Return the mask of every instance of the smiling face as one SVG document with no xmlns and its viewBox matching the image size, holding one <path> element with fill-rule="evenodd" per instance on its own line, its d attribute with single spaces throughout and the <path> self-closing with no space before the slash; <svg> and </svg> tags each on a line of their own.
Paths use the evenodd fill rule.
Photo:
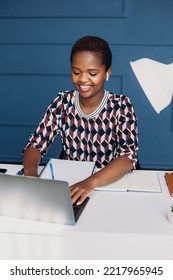
<svg viewBox="0 0 173 280">
<path fill-rule="evenodd" d="M 74 54 L 72 62 L 72 80 L 74 85 L 78 91 L 79 93 L 79 99 L 82 103 L 86 101 L 86 99 L 92 101 L 93 104 L 98 103 L 102 100 L 104 92 L 103 89 L 104 89 L 104 85 L 106 78 L 106 73 L 107 71 L 110 76 L 111 70 L 111 69 L 106 70 L 105 65 L 102 64 L 101 58 L 98 53 L 94 52 L 85 51 L 81 51 Z"/>
</svg>

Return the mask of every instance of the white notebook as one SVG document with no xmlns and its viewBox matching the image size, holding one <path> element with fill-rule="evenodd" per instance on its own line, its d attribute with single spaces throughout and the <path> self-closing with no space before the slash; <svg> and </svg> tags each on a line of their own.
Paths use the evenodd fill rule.
<svg viewBox="0 0 173 280">
<path fill-rule="evenodd" d="M 78 161 L 66 160 L 51 158 L 46 165 L 42 171 L 40 175 L 40 178 L 49 179 L 53 179 L 52 177 L 51 166 L 52 164 L 54 179 L 56 180 L 60 180 L 68 182 L 69 186 L 70 186 L 89 177 L 93 172 L 94 170 L 95 164 L 94 162 L 82 161 Z"/>
<path fill-rule="evenodd" d="M 153 192 L 161 192 L 160 182 L 159 181 L 158 173 L 157 171 L 147 170 L 135 170 L 135 171 L 128 173 L 118 180 L 108 185 L 96 188 L 96 190 L 101 191 L 134 191 Z"/>
</svg>

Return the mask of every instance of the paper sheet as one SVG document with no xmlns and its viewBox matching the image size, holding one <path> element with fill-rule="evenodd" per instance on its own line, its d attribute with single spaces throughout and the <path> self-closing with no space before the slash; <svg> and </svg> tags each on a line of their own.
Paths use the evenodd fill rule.
<svg viewBox="0 0 173 280">
<path fill-rule="evenodd" d="M 131 62 L 130 63 L 131 66 L 137 79 L 148 99 L 155 110 L 158 113 L 169 105 L 171 101 L 173 92 L 173 63 L 169 64 L 164 64 L 154 60 L 146 58 L 144 58 Z"/>
<path fill-rule="evenodd" d="M 43 170 L 40 176 L 42 178 L 49 179 L 53 178 L 51 176 L 50 162 L 53 166 L 54 178 L 56 180 L 68 181 L 69 185 L 70 186 L 89 177 L 93 172 L 95 164 L 94 162 L 80 161 L 64 160 L 51 158 L 44 169 Z"/>
</svg>

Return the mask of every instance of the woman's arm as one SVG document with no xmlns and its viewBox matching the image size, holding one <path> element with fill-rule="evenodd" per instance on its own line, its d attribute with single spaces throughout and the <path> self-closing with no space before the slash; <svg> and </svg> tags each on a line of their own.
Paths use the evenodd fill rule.
<svg viewBox="0 0 173 280">
<path fill-rule="evenodd" d="M 58 134 L 59 133 L 57 121 L 59 115 L 57 113 L 56 109 L 61 105 L 62 101 L 61 95 L 59 94 L 48 107 L 41 121 L 38 125 L 35 131 L 31 134 L 29 139 L 27 143 L 24 148 L 23 153 L 23 155 L 24 175 L 29 176 L 38 176 L 38 166 L 40 162 L 42 157 L 48 152 L 50 146 Z"/>
<path fill-rule="evenodd" d="M 78 199 L 78 204 L 81 204 L 89 194 L 91 194 L 93 190 L 97 187 L 101 187 L 105 185 L 109 184 L 119 179 L 133 169 L 133 164 L 131 160 L 126 156 L 119 156 L 119 157 L 110 162 L 107 166 L 102 169 L 84 180 L 71 186 L 70 190 L 72 198 L 72 203 L 75 203 Z"/>
<path fill-rule="evenodd" d="M 34 176 L 38 177 L 38 166 L 40 162 L 41 158 L 41 154 L 37 148 L 32 147 L 28 147 L 24 152 L 23 157 L 24 175 L 27 176 Z"/>
</svg>

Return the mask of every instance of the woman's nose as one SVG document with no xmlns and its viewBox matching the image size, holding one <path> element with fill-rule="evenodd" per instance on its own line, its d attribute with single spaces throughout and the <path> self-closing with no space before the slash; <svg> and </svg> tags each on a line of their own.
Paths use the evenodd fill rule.
<svg viewBox="0 0 173 280">
<path fill-rule="evenodd" d="M 88 81 L 88 75 L 84 73 L 81 73 L 79 76 L 79 81 L 84 82 Z"/>
</svg>

